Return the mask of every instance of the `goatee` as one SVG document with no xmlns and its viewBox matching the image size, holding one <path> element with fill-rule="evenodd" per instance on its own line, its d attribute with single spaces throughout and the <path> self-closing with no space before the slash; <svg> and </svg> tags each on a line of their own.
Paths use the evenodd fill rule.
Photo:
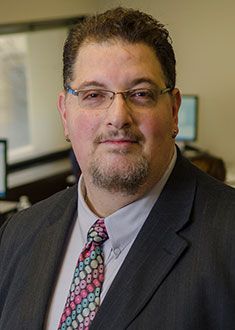
<svg viewBox="0 0 235 330">
<path fill-rule="evenodd" d="M 147 160 L 144 156 L 139 156 L 137 160 L 134 161 L 134 159 L 124 166 L 117 167 L 119 166 L 114 167 L 102 166 L 99 162 L 99 160 L 94 160 L 91 164 L 90 169 L 90 173 L 93 180 L 93 184 L 99 188 L 105 189 L 110 192 L 119 192 L 125 195 L 132 195 L 136 194 L 141 187 L 147 180 L 149 173 L 149 164 Z"/>
</svg>

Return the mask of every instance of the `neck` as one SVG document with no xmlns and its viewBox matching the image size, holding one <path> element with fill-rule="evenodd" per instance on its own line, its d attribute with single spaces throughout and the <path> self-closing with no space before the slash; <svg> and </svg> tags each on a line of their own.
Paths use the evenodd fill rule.
<svg viewBox="0 0 235 330">
<path fill-rule="evenodd" d="M 156 178 L 152 178 L 138 189 L 138 191 L 133 194 L 129 194 L 117 191 L 110 191 L 96 187 L 91 180 L 87 178 L 83 175 L 84 183 L 83 181 L 84 189 L 84 198 L 87 205 L 93 213 L 100 217 L 106 217 L 110 215 L 119 209 L 141 198 L 152 189 L 155 184 L 159 181 L 160 177 L 156 180 Z"/>
<path fill-rule="evenodd" d="M 133 202 L 141 197 L 139 194 L 125 196 L 121 194 L 116 192 L 114 193 L 99 189 L 98 188 L 96 193 L 96 189 L 89 190 L 89 187 L 87 190 L 87 194 L 85 200 L 88 206 L 97 216 L 102 217 L 106 217 L 113 213 L 119 209 Z"/>
<path fill-rule="evenodd" d="M 93 213 L 100 217 L 106 217 L 125 206 L 141 198 L 149 192 L 159 181 L 163 176 L 167 169 L 172 159 L 173 153 L 167 163 L 165 167 L 163 167 L 161 172 L 157 173 L 152 169 L 145 183 L 140 186 L 138 190 L 134 193 L 130 194 L 120 191 L 110 191 L 96 186 L 93 182 L 91 176 L 87 173 L 83 173 L 83 195 L 87 205 Z"/>
</svg>

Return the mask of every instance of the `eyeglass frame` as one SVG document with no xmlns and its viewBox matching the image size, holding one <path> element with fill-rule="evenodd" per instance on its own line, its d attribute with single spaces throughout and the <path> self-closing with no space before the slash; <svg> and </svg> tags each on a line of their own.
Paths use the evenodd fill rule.
<svg viewBox="0 0 235 330">
<path fill-rule="evenodd" d="M 128 94 L 130 94 L 132 92 L 140 90 L 150 90 L 151 92 L 155 91 L 155 92 L 157 91 L 149 88 L 142 88 L 130 89 L 123 91 L 117 91 L 115 92 L 110 90 L 104 89 L 81 89 L 81 90 L 70 88 L 72 87 L 68 85 L 65 89 L 67 93 L 72 95 L 77 96 L 82 92 L 96 91 L 100 91 L 105 92 L 112 93 L 111 102 L 105 109 L 108 109 L 112 104 L 116 95 L 120 93 L 123 97 L 125 101 L 128 100 Z M 170 87 L 166 87 L 164 88 L 159 90 L 156 102 L 156 105 L 158 101 L 158 97 L 166 93 L 170 92 L 175 88 Z"/>
</svg>

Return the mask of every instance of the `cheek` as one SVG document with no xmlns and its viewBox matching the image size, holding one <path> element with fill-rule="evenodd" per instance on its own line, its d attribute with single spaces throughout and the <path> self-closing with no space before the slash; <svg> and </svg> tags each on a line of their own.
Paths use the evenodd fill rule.
<svg viewBox="0 0 235 330">
<path fill-rule="evenodd" d="M 150 116 L 143 118 L 139 126 L 139 128 L 144 136 L 145 138 L 145 142 L 158 143 L 160 144 L 169 134 L 170 130 L 170 123 L 168 119 L 162 116 L 154 114 Z"/>
<path fill-rule="evenodd" d="M 94 118 L 90 116 L 85 113 L 80 113 L 76 114 L 71 114 L 71 115 L 68 119 L 68 124 L 70 137 L 74 143 L 78 144 L 79 143 L 85 143 L 90 141 L 93 136 L 94 138 L 97 127 L 97 123 L 95 119 L 94 121 Z"/>
<path fill-rule="evenodd" d="M 99 121 L 96 115 L 83 112 L 71 112 L 67 118 L 69 134 L 70 140 L 77 159 L 82 169 L 84 164 L 86 164 L 90 156 L 93 152 L 94 144 L 94 140 L 97 134 L 99 123 Z"/>
</svg>

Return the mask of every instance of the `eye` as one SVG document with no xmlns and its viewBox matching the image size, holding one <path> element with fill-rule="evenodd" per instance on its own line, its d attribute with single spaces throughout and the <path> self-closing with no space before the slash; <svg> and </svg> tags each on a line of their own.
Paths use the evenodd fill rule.
<svg viewBox="0 0 235 330">
<path fill-rule="evenodd" d="M 129 97 L 133 99 L 146 100 L 154 100 L 155 98 L 155 94 L 152 90 L 148 89 L 135 89 L 137 90 L 130 91 Z"/>
<path fill-rule="evenodd" d="M 80 96 L 82 101 L 90 101 L 101 100 L 105 98 L 105 92 L 101 90 L 88 90 L 86 91 L 80 91 Z"/>
</svg>

